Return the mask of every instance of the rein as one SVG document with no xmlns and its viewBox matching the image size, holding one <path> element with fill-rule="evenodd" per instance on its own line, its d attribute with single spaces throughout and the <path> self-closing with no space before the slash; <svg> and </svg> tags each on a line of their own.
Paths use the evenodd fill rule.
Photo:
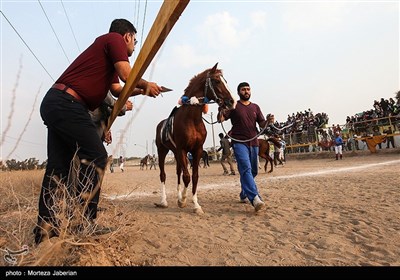
<svg viewBox="0 0 400 280">
<path fill-rule="evenodd" d="M 207 123 L 211 125 L 213 125 L 217 123 L 218 123 L 218 121 L 212 122 L 212 123 L 207 120 L 203 117 L 201 118 Z"/>
<path fill-rule="evenodd" d="M 262 135 L 267 128 L 269 126 L 270 126 L 275 129 L 279 131 L 281 131 L 287 128 L 292 126 L 294 124 L 292 123 L 281 128 L 277 128 L 273 123 L 269 124 L 265 124 L 267 125 L 263 128 L 261 130 L 257 135 L 249 139 L 245 140 L 236 139 L 230 136 L 226 131 L 223 125 L 223 122 L 221 122 L 221 126 L 226 135 L 232 140 L 236 141 L 237 142 L 244 143 L 249 142 L 257 138 Z"/>
<path fill-rule="evenodd" d="M 207 90 L 209 87 L 214 96 L 215 100 L 216 103 L 220 104 L 220 100 L 221 100 L 217 95 L 215 92 L 211 79 L 209 75 L 209 73 L 207 73 L 207 79 L 206 77 L 205 88 L 204 95 L 205 99 L 207 95 Z M 223 78 L 223 76 L 221 75 L 219 76 Z"/>
</svg>

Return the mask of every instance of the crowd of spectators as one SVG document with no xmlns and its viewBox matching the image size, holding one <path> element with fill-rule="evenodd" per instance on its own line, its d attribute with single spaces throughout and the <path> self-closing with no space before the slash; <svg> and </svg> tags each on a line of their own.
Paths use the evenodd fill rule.
<svg viewBox="0 0 400 280">
<path fill-rule="evenodd" d="M 352 131 L 357 134 L 368 133 L 373 131 L 373 127 L 379 126 L 392 125 L 398 125 L 400 120 L 400 96 L 397 97 L 397 102 L 392 98 L 386 99 L 381 97 L 380 101 L 374 100 L 373 104 L 372 109 L 358 113 L 352 116 L 347 116 L 346 121 L 346 126 Z M 399 95 L 400 92 L 396 94 Z"/>
<path fill-rule="evenodd" d="M 266 135 L 272 135 L 277 134 L 285 139 L 286 143 L 291 145 L 312 143 L 318 141 L 328 141 L 334 139 L 334 135 L 338 132 L 344 134 L 344 139 L 357 135 L 365 135 L 372 134 L 381 127 L 383 132 L 385 126 L 393 125 L 394 130 L 400 130 L 400 90 L 394 98 L 374 100 L 372 109 L 358 113 L 352 116 L 347 116 L 345 125 L 336 124 L 328 125 L 329 117 L 327 113 L 323 112 L 314 114 L 310 108 L 296 113 L 288 114 L 286 122 L 273 121 L 266 130 Z"/>
</svg>

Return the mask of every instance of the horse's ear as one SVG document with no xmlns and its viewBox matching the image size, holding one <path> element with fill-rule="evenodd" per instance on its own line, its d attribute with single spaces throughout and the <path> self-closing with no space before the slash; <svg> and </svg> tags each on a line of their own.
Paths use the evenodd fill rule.
<svg viewBox="0 0 400 280">
<path fill-rule="evenodd" d="M 211 72 L 216 72 L 217 67 L 218 65 L 218 61 L 211 70 Z"/>
</svg>

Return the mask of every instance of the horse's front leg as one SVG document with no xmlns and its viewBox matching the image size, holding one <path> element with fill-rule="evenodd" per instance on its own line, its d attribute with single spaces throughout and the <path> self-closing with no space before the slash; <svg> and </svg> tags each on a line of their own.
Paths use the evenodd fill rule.
<svg viewBox="0 0 400 280">
<path fill-rule="evenodd" d="M 197 195 L 197 189 L 198 179 L 199 177 L 198 172 L 199 168 L 197 167 L 200 165 L 196 164 L 198 165 L 194 165 L 192 171 L 192 200 L 194 204 L 194 212 L 197 214 L 202 214 L 204 213 L 201 206 L 199 205 Z M 200 157 L 195 158 L 194 156 L 193 160 L 198 162 L 200 161 Z M 188 174 L 189 177 L 190 176 L 191 175 Z M 190 181 L 190 177 L 189 178 Z"/>
<path fill-rule="evenodd" d="M 186 207 L 186 188 L 181 186 L 181 179 L 182 169 L 186 169 L 187 171 L 187 162 L 183 162 L 185 163 L 183 165 L 180 160 L 176 159 L 177 163 L 177 189 L 178 201 L 178 205 L 181 209 L 182 208 Z"/>
</svg>

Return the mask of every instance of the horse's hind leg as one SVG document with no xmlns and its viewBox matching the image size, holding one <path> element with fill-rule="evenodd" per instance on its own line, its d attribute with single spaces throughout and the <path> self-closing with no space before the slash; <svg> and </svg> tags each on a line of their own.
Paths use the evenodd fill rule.
<svg viewBox="0 0 400 280">
<path fill-rule="evenodd" d="M 168 206 L 166 194 L 165 181 L 166 183 L 165 163 L 165 159 L 168 152 L 168 150 L 162 149 L 158 149 L 159 164 L 160 176 L 160 181 L 161 183 L 160 187 L 161 201 L 160 203 L 154 203 L 156 207 L 165 208 L 169 207 Z"/>
<path fill-rule="evenodd" d="M 178 187 L 177 185 L 178 195 L 178 205 L 181 209 L 182 208 L 186 207 L 187 203 L 187 190 L 188 186 L 190 183 L 190 175 L 187 166 L 187 157 L 185 156 L 186 152 L 184 151 L 180 151 L 182 152 L 177 152 L 177 165 Z M 200 159 L 196 156 L 198 155 L 193 155 L 193 163 L 192 170 L 198 170 L 199 166 Z M 180 177 L 182 173 L 182 178 L 184 185 L 182 188 L 180 182 Z"/>
<path fill-rule="evenodd" d="M 273 160 L 270 156 L 268 159 L 268 162 L 269 160 L 271 167 L 269 172 L 268 170 L 268 173 L 272 173 L 273 171 L 273 167 L 274 163 L 273 165 Z"/>
<path fill-rule="evenodd" d="M 267 172 L 268 159 L 264 159 L 266 160 L 264 166 L 264 171 Z"/>
</svg>

